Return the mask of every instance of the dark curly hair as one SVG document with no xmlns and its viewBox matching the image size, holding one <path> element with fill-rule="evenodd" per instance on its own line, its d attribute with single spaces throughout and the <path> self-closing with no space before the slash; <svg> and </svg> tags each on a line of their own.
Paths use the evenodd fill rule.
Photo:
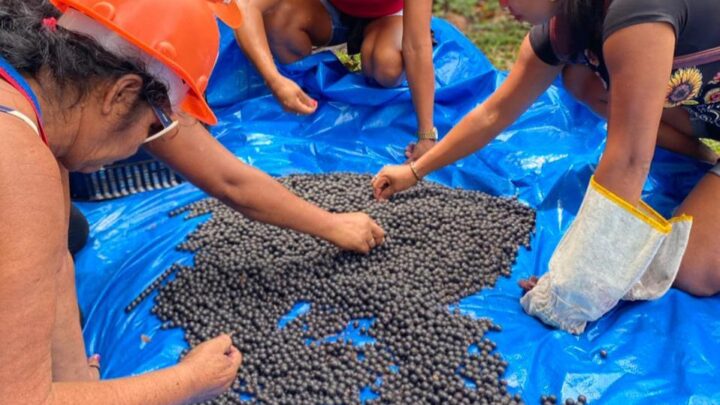
<svg viewBox="0 0 720 405">
<path fill-rule="evenodd" d="M 167 87 L 149 74 L 141 62 L 130 60 L 117 56 L 106 50 L 93 39 L 87 36 L 66 30 L 58 26 L 56 30 L 49 29 L 43 25 L 43 19 L 52 17 L 59 18 L 61 13 L 46 0 L 0 0 L 0 54 L 4 58 L 24 76 L 34 78 L 42 84 L 40 74 L 49 74 L 58 90 L 64 94 L 68 90 L 74 90 L 77 95 L 76 104 L 89 94 L 94 87 L 101 83 L 118 79 L 126 74 L 135 74 L 142 78 L 143 86 L 139 98 L 133 107 L 131 115 L 138 111 L 142 100 L 163 106 L 169 105 Z M 126 117 L 130 120 L 134 117 Z"/>
</svg>

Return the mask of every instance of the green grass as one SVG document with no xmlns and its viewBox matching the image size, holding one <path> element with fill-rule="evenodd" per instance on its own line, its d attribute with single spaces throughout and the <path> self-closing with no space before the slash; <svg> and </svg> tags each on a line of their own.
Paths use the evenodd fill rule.
<svg viewBox="0 0 720 405">
<path fill-rule="evenodd" d="M 442 18 L 446 18 L 453 22 L 459 19 L 461 23 L 459 28 L 487 55 L 490 60 L 498 69 L 507 70 L 511 67 L 515 59 L 520 43 L 530 29 L 530 25 L 517 22 L 506 12 L 500 8 L 497 0 L 468 1 L 464 0 L 444 0 L 435 2 L 435 15 Z"/>
<path fill-rule="evenodd" d="M 454 24 L 483 51 L 498 69 L 507 70 L 512 66 L 520 43 L 529 30 L 530 26 L 516 21 L 507 13 L 499 8 L 498 0 L 435 0 L 434 7 L 435 16 L 447 19 Z M 350 58 L 342 48 L 334 51 L 338 57 L 351 71 L 356 72 L 361 69 L 361 63 L 359 55 Z"/>
<path fill-rule="evenodd" d="M 333 51 L 343 65 L 348 68 L 351 72 L 359 72 L 362 66 L 360 54 L 355 54 L 357 55 L 350 56 L 345 48 L 344 48 Z"/>
</svg>

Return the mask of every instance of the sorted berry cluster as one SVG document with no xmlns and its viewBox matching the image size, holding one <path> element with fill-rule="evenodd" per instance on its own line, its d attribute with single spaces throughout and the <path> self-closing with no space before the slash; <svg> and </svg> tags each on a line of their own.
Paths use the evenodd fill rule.
<svg viewBox="0 0 720 405">
<path fill-rule="evenodd" d="M 145 299 L 155 290 L 159 288 L 166 279 L 172 274 L 183 268 L 184 267 L 178 264 L 174 264 L 160 275 L 128 305 L 125 309 L 125 313 L 130 313 Z"/>
<path fill-rule="evenodd" d="M 586 396 L 581 394 L 575 399 L 571 398 L 567 398 L 564 402 L 565 405 L 584 405 L 588 403 Z M 541 405 L 558 405 L 557 397 L 554 395 L 542 395 L 540 401 Z"/>
<path fill-rule="evenodd" d="M 165 323 L 163 327 L 183 327 L 188 344 L 194 346 L 221 333 L 230 333 L 244 360 L 233 389 L 210 404 L 239 404 L 244 395 L 261 404 L 355 404 L 366 398 L 368 404 L 522 404 L 520 396 L 509 392 L 502 378 L 508 365 L 497 352 L 485 333 L 501 329 L 491 321 L 460 313 L 455 305 L 462 298 L 494 285 L 499 276 L 509 276 L 520 245 L 528 246 L 535 222 L 534 211 L 512 199 L 497 198 L 478 192 L 453 189 L 427 182 L 395 196 L 390 202 L 377 202 L 371 197 L 369 176 L 346 174 L 294 175 L 280 180 L 298 195 L 333 212 L 365 211 L 387 231 L 386 243 L 366 255 L 342 252 L 330 244 L 310 236 L 248 220 L 215 199 L 205 199 L 171 213 L 190 216 L 213 215 L 180 245 L 180 249 L 196 253 L 194 268 L 175 268 L 176 278 L 160 287 L 153 311 Z M 309 303 L 310 310 L 281 325 L 278 321 L 299 303 Z"/>
</svg>

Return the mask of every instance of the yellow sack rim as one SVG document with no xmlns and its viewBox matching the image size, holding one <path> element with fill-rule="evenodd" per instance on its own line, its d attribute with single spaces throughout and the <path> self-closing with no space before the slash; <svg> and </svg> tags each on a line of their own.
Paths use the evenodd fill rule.
<svg viewBox="0 0 720 405">
<path fill-rule="evenodd" d="M 692 221 L 692 216 L 684 214 L 667 220 L 650 206 L 641 200 L 638 207 L 634 206 L 604 187 L 595 180 L 595 175 L 590 178 L 590 186 L 596 191 L 607 198 L 614 203 L 663 234 L 667 234 L 671 231 L 673 223 L 681 221 Z"/>
</svg>

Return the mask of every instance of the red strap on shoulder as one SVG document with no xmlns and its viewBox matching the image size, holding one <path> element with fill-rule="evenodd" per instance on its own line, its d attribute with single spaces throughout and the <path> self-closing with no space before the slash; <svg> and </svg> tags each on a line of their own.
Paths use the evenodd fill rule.
<svg viewBox="0 0 720 405">
<path fill-rule="evenodd" d="M 40 114 L 33 100 L 30 96 L 20 84 L 10 75 L 4 70 L 0 68 L 0 77 L 6 81 L 23 95 L 30 103 L 35 113 L 38 125 L 38 127 L 41 139 L 45 144 L 49 146 L 42 122 Z"/>
</svg>

